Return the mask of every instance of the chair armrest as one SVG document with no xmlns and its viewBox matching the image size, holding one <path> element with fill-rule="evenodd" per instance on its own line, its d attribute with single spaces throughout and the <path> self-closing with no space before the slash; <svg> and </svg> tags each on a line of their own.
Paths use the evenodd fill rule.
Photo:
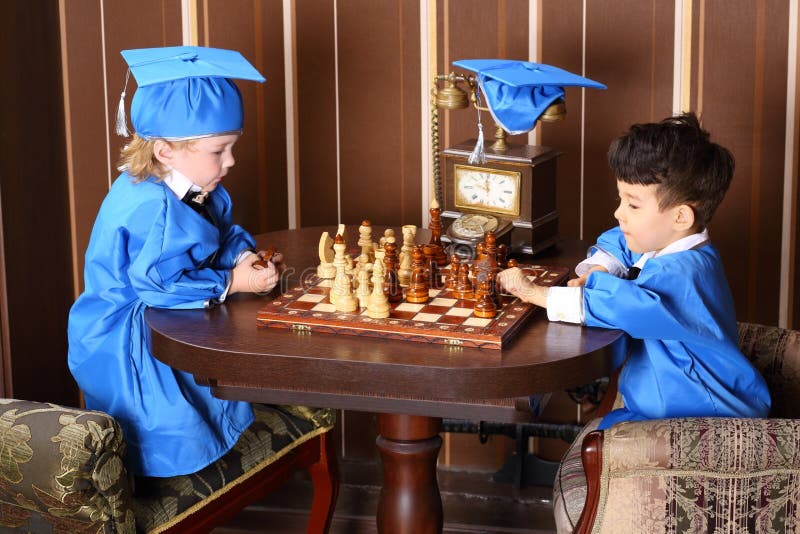
<svg viewBox="0 0 800 534">
<path fill-rule="evenodd" d="M 740 476 L 744 473 L 768 470 L 794 470 L 800 468 L 800 420 L 784 419 L 696 418 L 682 418 L 644 421 L 619 424 L 605 431 L 603 443 L 603 466 L 604 476 L 612 477 L 631 476 L 641 472 L 676 471 L 710 472 L 716 474 L 730 474 Z"/>
<path fill-rule="evenodd" d="M 111 523 L 120 532 L 134 530 L 134 518 L 131 506 L 130 485 L 124 465 L 125 445 L 120 427 L 114 419 L 107 414 L 38 402 L 0 398 L 0 444 L 4 453 L 0 466 L 0 496 L 16 496 L 10 505 L 24 522 L 34 513 L 57 521 L 71 520 L 74 525 Z"/>
<path fill-rule="evenodd" d="M 760 517 L 783 522 L 785 512 L 780 504 L 783 500 L 759 501 L 762 492 L 785 491 L 800 473 L 800 419 L 683 418 L 621 423 L 606 430 L 589 433 L 582 443 L 582 457 L 587 485 L 586 504 L 576 529 L 577 533 L 635 531 L 647 523 L 646 531 L 662 531 L 664 521 L 677 521 L 676 517 L 691 522 L 703 517 L 710 502 L 726 503 L 718 512 L 718 520 L 739 522 L 742 509 L 752 511 L 754 501 L 760 503 Z M 793 489 L 790 501 L 800 496 Z"/>
</svg>

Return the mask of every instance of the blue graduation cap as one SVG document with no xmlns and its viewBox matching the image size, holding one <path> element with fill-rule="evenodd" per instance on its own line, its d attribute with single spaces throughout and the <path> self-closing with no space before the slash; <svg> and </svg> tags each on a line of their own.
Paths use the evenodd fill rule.
<svg viewBox="0 0 800 534">
<path fill-rule="evenodd" d="M 129 68 L 125 84 L 127 88 L 128 77 L 132 73 L 138 85 L 131 104 L 131 122 L 136 133 L 144 139 L 160 138 L 178 140 L 242 132 L 243 112 L 241 94 L 232 79 L 239 79 L 264 82 L 265 78 L 237 51 L 197 46 L 177 46 L 143 49 L 125 50 L 121 52 Z M 122 91 L 117 116 L 117 134 L 128 136 L 124 112 L 125 89 Z"/>
<path fill-rule="evenodd" d="M 453 65 L 477 73 L 481 92 L 485 95 L 487 106 L 498 124 L 510 134 L 524 133 L 533 129 L 538 119 L 548 106 L 564 96 L 564 86 L 577 86 L 606 89 L 606 85 L 553 66 L 517 60 L 491 59 L 454 60 Z"/>
</svg>

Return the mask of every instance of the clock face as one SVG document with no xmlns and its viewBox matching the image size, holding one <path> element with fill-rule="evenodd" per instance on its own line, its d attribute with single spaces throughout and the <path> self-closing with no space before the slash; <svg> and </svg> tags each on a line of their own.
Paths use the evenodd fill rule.
<svg viewBox="0 0 800 534">
<path fill-rule="evenodd" d="M 459 208 L 467 208 L 505 215 L 518 216 L 520 203 L 520 173 L 495 169 L 461 165 L 454 165 L 455 206 Z"/>
</svg>

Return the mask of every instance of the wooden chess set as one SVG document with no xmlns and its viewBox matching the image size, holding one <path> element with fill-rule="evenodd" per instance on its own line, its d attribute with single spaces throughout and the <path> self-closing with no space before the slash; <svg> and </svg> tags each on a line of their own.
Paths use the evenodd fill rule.
<svg viewBox="0 0 800 534">
<path fill-rule="evenodd" d="M 297 331 L 362 336 L 469 347 L 500 349 L 509 342 L 537 307 L 510 295 L 501 293 L 495 285 L 495 275 L 507 267 L 517 266 L 524 271 L 528 279 L 540 285 L 557 285 L 566 281 L 569 268 L 519 264 L 513 259 L 507 259 L 508 249 L 504 244 L 497 245 L 493 232 L 487 232 L 474 260 L 462 260 L 458 256 L 446 257 L 441 240 L 440 209 L 435 205 L 431 210 L 430 243 L 420 244 L 415 243 L 416 226 L 402 226 L 403 244 L 399 251 L 394 231 L 388 228 L 377 244 L 372 241 L 370 221 L 363 221 L 359 229 L 358 248 L 353 255 L 347 252 L 346 228 L 341 224 L 334 239 L 324 231 L 319 244 L 320 263 L 315 273 L 304 277 L 297 286 L 288 289 L 260 309 L 257 316 L 258 326 L 293 329 Z"/>
</svg>

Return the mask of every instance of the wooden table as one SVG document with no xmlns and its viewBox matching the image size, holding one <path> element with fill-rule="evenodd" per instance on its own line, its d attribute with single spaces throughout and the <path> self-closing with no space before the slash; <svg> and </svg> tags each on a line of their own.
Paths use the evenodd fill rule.
<svg viewBox="0 0 800 534">
<path fill-rule="evenodd" d="M 540 309 L 510 345 L 502 350 L 483 350 L 442 345 L 256 327 L 256 314 L 269 298 L 250 295 L 232 295 L 224 304 L 209 310 L 148 309 L 145 317 L 151 329 L 153 355 L 171 366 L 193 374 L 199 382 L 209 384 L 217 397 L 255 402 L 298 404 L 378 413 L 378 447 L 382 459 L 384 476 L 377 516 L 379 532 L 416 534 L 441 532 L 443 523 L 441 499 L 436 478 L 436 462 L 441 443 L 441 417 L 480 418 L 480 414 L 470 412 L 470 400 L 515 397 L 557 390 L 585 383 L 608 374 L 612 352 L 622 337 L 620 332 L 549 322 Z M 305 269 L 317 269 L 317 243 L 322 232 L 336 229 L 322 227 L 269 233 L 257 237 L 259 247 L 275 246 L 285 254 L 289 277 L 296 281 Z M 554 250 L 536 256 L 536 263 L 572 266 L 585 255 L 586 245 L 576 241 L 560 243 Z M 419 230 L 418 243 L 428 238 L 425 230 Z M 357 226 L 347 230 L 357 237 Z"/>
</svg>

